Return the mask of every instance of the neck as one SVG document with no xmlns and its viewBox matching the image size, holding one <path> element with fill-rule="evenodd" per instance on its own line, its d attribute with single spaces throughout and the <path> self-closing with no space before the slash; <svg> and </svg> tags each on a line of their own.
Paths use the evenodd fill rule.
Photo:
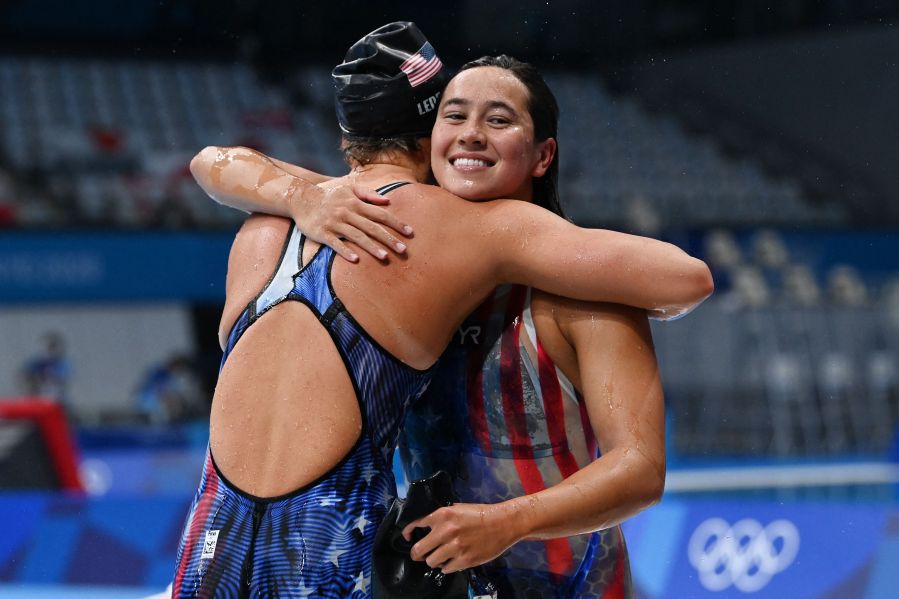
<svg viewBox="0 0 899 599">
<path fill-rule="evenodd" d="M 392 177 L 396 179 L 423 183 L 428 181 L 430 170 L 428 161 L 423 162 L 405 154 L 391 153 L 390 155 L 381 157 L 365 165 L 354 165 L 351 172 L 356 175 L 376 175 L 380 177 Z"/>
<path fill-rule="evenodd" d="M 350 175 L 356 178 L 376 178 L 380 179 L 387 178 L 399 181 L 399 180 L 416 182 L 420 182 L 413 169 L 389 163 L 369 163 L 369 164 L 352 168 Z"/>
</svg>

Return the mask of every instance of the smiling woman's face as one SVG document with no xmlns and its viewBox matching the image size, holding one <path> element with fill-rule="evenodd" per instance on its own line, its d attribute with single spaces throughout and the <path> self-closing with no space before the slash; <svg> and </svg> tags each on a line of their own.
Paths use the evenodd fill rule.
<svg viewBox="0 0 899 599">
<path fill-rule="evenodd" d="M 444 188 L 461 197 L 472 200 L 508 198 L 532 201 L 532 178 L 542 176 L 551 162 L 555 141 L 550 139 L 536 144 L 534 138 L 534 125 L 528 110 L 528 93 L 526 87 L 510 71 L 497 67 L 476 67 L 461 72 L 452 80 L 444 91 L 431 139 L 431 166 L 437 182 Z"/>
</svg>

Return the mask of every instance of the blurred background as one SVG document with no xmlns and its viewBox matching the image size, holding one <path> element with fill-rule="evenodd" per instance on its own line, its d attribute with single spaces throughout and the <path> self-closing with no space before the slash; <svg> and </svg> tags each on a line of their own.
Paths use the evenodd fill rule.
<svg viewBox="0 0 899 599">
<path fill-rule="evenodd" d="M 669 481 L 662 503 L 626 524 L 634 577 L 640 597 L 897 597 L 894 571 L 899 565 L 898 470 L 899 362 L 899 5 L 875 0 L 678 0 L 462 1 L 437 7 L 405 0 L 383 3 L 230 0 L 89 2 L 12 1 L 0 5 L 0 597 L 138 597 L 162 591 L 172 575 L 177 539 L 196 486 L 207 440 L 208 410 L 220 354 L 216 338 L 228 248 L 243 215 L 207 199 L 188 174 L 188 160 L 205 145 L 244 145 L 329 174 L 343 173 L 328 73 L 355 39 L 389 20 L 415 20 L 451 67 L 484 54 L 508 53 L 539 65 L 561 103 L 561 186 L 564 208 L 577 223 L 665 238 L 709 262 L 718 292 L 687 319 L 653 326 L 667 396 Z"/>
</svg>

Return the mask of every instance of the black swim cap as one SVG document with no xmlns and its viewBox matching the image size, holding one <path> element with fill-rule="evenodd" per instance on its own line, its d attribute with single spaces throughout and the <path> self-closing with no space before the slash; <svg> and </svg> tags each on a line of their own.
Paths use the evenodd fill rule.
<svg viewBox="0 0 899 599">
<path fill-rule="evenodd" d="M 365 36 L 353 45 L 347 53 L 344 62 L 334 68 L 332 75 L 334 81 L 337 118 L 343 134 L 349 138 L 376 138 L 410 136 L 429 136 L 434 123 L 439 97 L 450 78 L 432 46 L 413 22 L 395 22 L 381 27 Z"/>
</svg>

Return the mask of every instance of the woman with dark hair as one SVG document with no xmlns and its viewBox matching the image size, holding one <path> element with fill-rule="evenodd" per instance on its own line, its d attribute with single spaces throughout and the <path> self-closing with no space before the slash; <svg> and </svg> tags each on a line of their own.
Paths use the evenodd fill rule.
<svg viewBox="0 0 899 599">
<path fill-rule="evenodd" d="M 528 90 L 527 107 L 534 125 L 534 139 L 540 141 L 552 138 L 556 141 L 555 157 L 547 171 L 542 177 L 533 179 L 533 203 L 564 217 L 558 194 L 558 181 L 560 157 L 558 139 L 559 106 L 554 95 L 538 71 L 533 65 L 518 60 L 507 55 L 485 56 L 467 63 L 461 67 L 460 72 L 479 67 L 496 67 L 511 72 Z"/>
<path fill-rule="evenodd" d="M 484 563 L 484 573 L 496 586 L 500 597 L 630 597 L 632 592 L 626 548 L 618 523 L 658 500 L 664 487 L 665 465 L 662 391 L 645 311 L 623 306 L 575 301 L 518 286 L 504 286 L 468 318 L 441 359 L 430 388 L 408 415 L 400 445 L 403 466 L 412 480 L 442 469 L 452 474 L 459 502 L 410 525 L 432 529 L 412 550 L 412 556 L 450 572 Z M 432 134 L 432 171 L 442 187 L 469 200 L 519 196 L 563 216 L 556 190 L 558 154 L 546 174 L 515 190 L 503 185 L 493 167 L 465 170 L 456 166 L 463 155 L 467 164 L 489 164 L 514 125 L 507 108 L 524 103 L 534 124 L 534 144 L 556 137 L 558 105 L 535 67 L 505 56 L 483 58 L 466 64 L 446 88 Z"/>
<path fill-rule="evenodd" d="M 661 389 L 645 312 L 621 306 L 574 301 L 515 286 L 501 287 L 459 328 L 439 362 L 428 395 L 416 405 L 401 446 L 406 470 L 418 479 L 441 467 L 454 475 L 455 489 L 463 503 L 439 510 L 410 526 L 429 526 L 432 531 L 414 546 L 413 556 L 449 572 L 486 562 L 488 575 L 497 585 L 500 597 L 628 597 L 631 593 L 626 553 L 617 523 L 659 499 L 664 481 L 664 433 Z M 444 91 L 431 138 L 431 169 L 442 187 L 469 200 L 512 198 L 560 210 L 555 192 L 557 146 L 555 132 L 558 111 L 551 93 L 533 68 L 506 56 L 469 62 Z M 198 177 L 213 197 L 226 204 L 296 216 L 322 200 L 321 191 L 297 181 L 274 193 L 244 183 L 220 184 L 200 173 Z M 384 256 L 383 248 L 357 241 L 360 230 L 395 248 L 395 238 L 355 219 L 347 237 L 377 256 Z M 311 178 L 318 176 L 246 150 L 237 150 L 241 159 Z M 359 213 L 399 230 L 402 224 L 367 206 Z M 616 275 L 632 284 L 648 274 L 640 268 L 630 271 L 624 266 Z M 338 219 L 348 221 L 353 209 L 346 203 Z M 460 238 L 447 238 L 444 243 L 449 253 Z M 519 250 L 525 251 L 531 240 L 522 233 Z M 540 155 L 542 168 L 534 170 L 534 157 Z M 337 225 L 321 226 L 331 236 Z M 382 201 L 377 195 L 361 193 L 373 201 Z M 211 174 L 217 161 L 210 159 L 207 167 Z M 304 214 L 295 220 L 309 223 Z"/>
</svg>

